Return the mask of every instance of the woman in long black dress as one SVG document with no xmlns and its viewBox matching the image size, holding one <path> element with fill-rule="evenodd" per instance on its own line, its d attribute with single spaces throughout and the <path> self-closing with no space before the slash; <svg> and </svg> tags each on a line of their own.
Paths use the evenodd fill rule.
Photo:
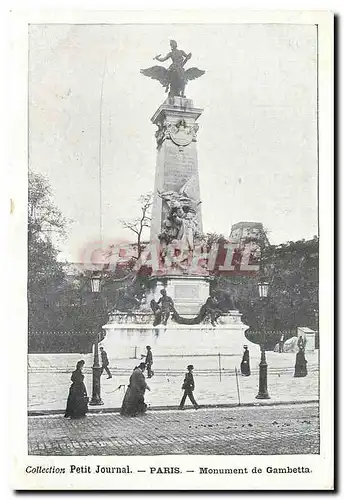
<svg viewBox="0 0 344 500">
<path fill-rule="evenodd" d="M 302 346 L 305 344 L 301 344 L 301 347 L 299 347 L 299 351 L 296 355 L 295 369 L 294 373 L 294 377 L 303 377 L 307 376 L 308 373 L 307 368 L 307 361 L 305 357 L 304 347 Z"/>
<path fill-rule="evenodd" d="M 146 383 L 145 378 L 143 373 L 145 369 L 145 363 L 141 362 L 139 366 L 134 368 L 134 370 L 130 378 L 129 385 L 125 394 L 122 405 L 121 411 L 121 415 L 134 417 L 146 412 L 147 406 L 144 400 L 145 391 L 150 389 Z"/>
<path fill-rule="evenodd" d="M 247 345 L 244 345 L 244 351 L 241 364 L 241 372 L 243 376 L 250 376 L 251 372 L 250 371 L 250 360 L 249 351 Z"/>
<path fill-rule="evenodd" d="M 65 418 L 70 417 L 74 419 L 84 417 L 88 409 L 88 400 L 86 388 L 84 382 L 84 376 L 82 372 L 83 367 L 85 363 L 83 360 L 79 360 L 76 366 L 76 370 L 72 373 L 71 377 L 72 385 L 70 386 L 65 415 L 64 414 Z"/>
</svg>

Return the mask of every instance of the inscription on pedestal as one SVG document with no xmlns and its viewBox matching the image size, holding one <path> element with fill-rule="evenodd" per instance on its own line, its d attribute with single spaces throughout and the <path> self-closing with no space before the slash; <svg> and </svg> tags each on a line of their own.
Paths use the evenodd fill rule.
<svg viewBox="0 0 344 500">
<path fill-rule="evenodd" d="M 199 286 L 187 285 L 182 284 L 184 285 L 175 285 L 175 299 L 179 300 L 180 299 L 189 299 L 187 300 L 194 299 L 198 299 L 199 297 Z"/>
<path fill-rule="evenodd" d="M 186 148 L 181 153 L 176 146 L 175 148 L 168 148 L 166 151 L 164 174 L 164 185 L 165 189 L 174 190 L 178 191 L 187 181 L 197 174 L 197 168 L 194 150 Z"/>
</svg>

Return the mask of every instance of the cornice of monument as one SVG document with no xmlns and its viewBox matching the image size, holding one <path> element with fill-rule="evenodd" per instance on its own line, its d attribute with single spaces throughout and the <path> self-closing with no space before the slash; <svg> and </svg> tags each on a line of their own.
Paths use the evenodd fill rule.
<svg viewBox="0 0 344 500">
<path fill-rule="evenodd" d="M 194 108 L 192 100 L 186 98 L 176 97 L 171 98 L 167 98 L 159 107 L 154 114 L 151 119 L 152 123 L 156 124 L 161 121 L 161 119 L 167 115 L 174 116 L 179 119 L 182 114 L 183 118 L 191 118 L 196 121 L 203 112 L 203 108 Z"/>
</svg>

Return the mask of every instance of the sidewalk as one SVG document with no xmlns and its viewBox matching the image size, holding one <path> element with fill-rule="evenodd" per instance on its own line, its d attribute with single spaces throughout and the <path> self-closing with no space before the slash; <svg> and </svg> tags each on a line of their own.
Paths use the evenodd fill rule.
<svg viewBox="0 0 344 500">
<path fill-rule="evenodd" d="M 119 455 L 123 456 L 134 455 L 157 455 L 182 454 L 242 455 L 309 454 L 319 453 L 319 417 L 317 404 L 295 404 L 287 405 L 251 408 L 225 408 L 159 412 L 151 410 L 141 417 L 131 418 L 121 416 L 117 413 L 107 414 L 91 414 L 80 420 L 72 420 L 57 416 L 29 417 L 28 422 L 29 455 Z"/>
<path fill-rule="evenodd" d="M 241 404 L 257 404 L 255 397 L 258 391 L 259 369 L 259 359 L 251 359 L 251 377 L 240 376 L 240 357 L 221 357 L 221 372 L 219 368 L 219 361 L 216 356 L 212 358 L 205 357 L 155 358 L 153 367 L 155 374 L 153 378 L 146 381 L 152 390 L 146 392 L 146 402 L 149 407 L 174 407 L 178 406 L 182 393 L 181 387 L 186 365 L 192 362 L 195 366 L 195 395 L 197 402 L 201 405 L 237 405 L 240 399 Z M 85 379 L 88 395 L 92 395 L 92 355 L 29 355 L 29 411 L 64 410 L 70 384 L 70 376 L 77 360 L 82 358 L 86 360 Z M 268 403 L 298 402 L 318 400 L 318 381 L 319 375 L 317 353 L 308 354 L 308 376 L 304 378 L 293 378 L 295 355 L 287 353 L 281 355 L 267 352 L 268 370 L 268 389 L 271 398 Z M 101 394 L 105 406 L 97 407 L 104 410 L 120 408 L 124 394 L 132 369 L 140 360 L 122 360 L 111 360 L 112 379 L 107 379 L 105 374 L 101 379 Z M 238 377 L 234 376 L 236 366 L 239 371 Z"/>
</svg>

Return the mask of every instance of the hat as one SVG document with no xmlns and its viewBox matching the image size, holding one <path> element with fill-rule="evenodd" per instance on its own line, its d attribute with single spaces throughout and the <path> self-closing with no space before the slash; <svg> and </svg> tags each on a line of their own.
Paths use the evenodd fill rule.
<svg viewBox="0 0 344 500">
<path fill-rule="evenodd" d="M 147 345 L 146 348 L 147 349 L 151 349 L 151 346 Z"/>
<path fill-rule="evenodd" d="M 144 369 L 145 368 L 145 364 L 146 363 L 142 362 L 138 365 L 139 368 Z"/>
<path fill-rule="evenodd" d="M 246 348 L 249 346 L 245 345 L 242 347 Z"/>
<path fill-rule="evenodd" d="M 189 365 L 188 364 L 187 369 L 194 369 L 194 366 L 193 365 Z"/>
</svg>

